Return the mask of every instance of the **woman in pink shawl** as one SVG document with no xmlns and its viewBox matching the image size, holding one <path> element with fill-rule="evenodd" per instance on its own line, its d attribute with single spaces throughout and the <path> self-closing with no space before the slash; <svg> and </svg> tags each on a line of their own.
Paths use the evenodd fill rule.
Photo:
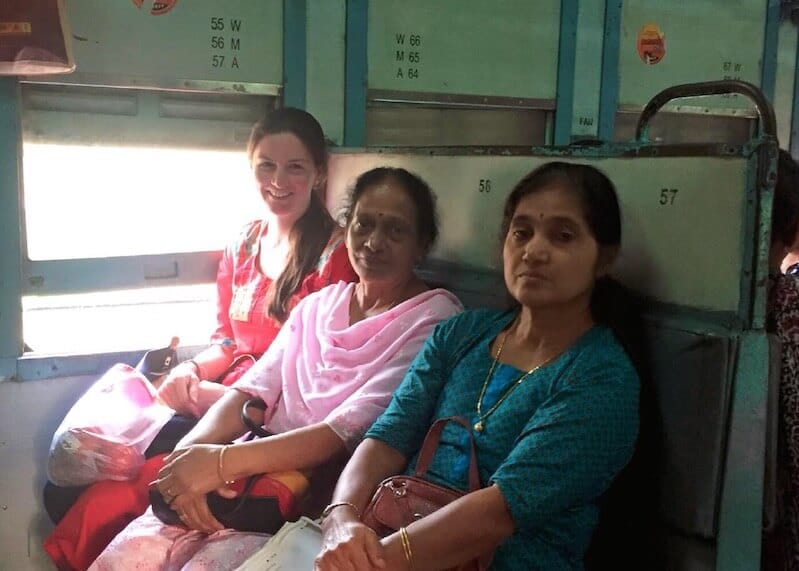
<svg viewBox="0 0 799 571">
<path fill-rule="evenodd" d="M 384 409 L 426 337 L 437 323 L 462 309 L 458 299 L 443 289 L 430 290 L 412 271 L 432 246 L 438 234 L 434 197 L 425 181 L 403 169 L 382 167 L 362 174 L 351 191 L 346 216 L 346 239 L 350 260 L 361 281 L 357 284 L 336 283 L 306 297 L 293 309 L 280 333 L 263 357 L 216 403 L 168 457 L 154 484 L 185 525 L 163 525 L 150 509 L 117 536 L 89 569 L 98 570 L 234 569 L 267 540 L 267 535 L 226 531 L 207 506 L 206 493 L 215 491 L 228 498 L 236 495 L 225 483 L 257 474 L 311 469 L 355 448 L 366 430 Z M 224 445 L 245 432 L 240 416 L 243 404 L 254 396 L 263 400 L 267 408 L 260 422 L 272 437 Z"/>
</svg>

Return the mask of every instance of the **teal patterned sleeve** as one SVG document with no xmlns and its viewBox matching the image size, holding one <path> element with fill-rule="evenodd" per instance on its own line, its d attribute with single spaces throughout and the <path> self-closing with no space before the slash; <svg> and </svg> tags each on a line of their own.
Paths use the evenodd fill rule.
<svg viewBox="0 0 799 571">
<path fill-rule="evenodd" d="M 493 474 L 490 480 L 500 488 L 517 528 L 517 532 L 531 533 L 550 523 L 551 518 L 568 511 L 571 507 L 593 501 L 606 490 L 615 477 L 631 458 L 638 431 L 638 408 L 639 388 L 638 379 L 631 365 L 600 360 L 590 367 L 573 371 L 574 376 L 551 394 L 532 416 L 509 455 Z"/>
<path fill-rule="evenodd" d="M 367 432 L 365 437 L 381 440 L 408 458 L 412 457 L 419 448 L 429 427 L 441 392 L 448 377 L 447 354 L 447 344 L 455 323 L 460 320 L 460 316 L 456 316 L 437 325 L 420 350 L 400 385 L 396 390 L 388 407 Z"/>
</svg>

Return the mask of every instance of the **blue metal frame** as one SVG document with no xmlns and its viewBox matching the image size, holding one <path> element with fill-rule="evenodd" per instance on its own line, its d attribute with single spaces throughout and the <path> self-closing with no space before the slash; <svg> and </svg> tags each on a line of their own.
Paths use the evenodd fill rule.
<svg viewBox="0 0 799 571">
<path fill-rule="evenodd" d="M 578 21 L 578 0 L 562 0 L 561 4 L 556 103 L 554 134 L 553 145 L 568 145 L 571 141 L 573 117 L 575 61 L 576 57 L 576 40 Z"/>
<path fill-rule="evenodd" d="M 762 523 L 764 500 L 767 422 L 769 390 L 768 377 L 770 369 L 768 339 L 764 329 L 768 289 L 768 268 L 771 209 L 777 161 L 776 157 L 777 145 L 773 136 L 762 136 L 752 143 L 754 149 L 747 172 L 747 199 L 745 235 L 751 237 L 744 245 L 744 268 L 748 268 L 741 279 L 741 299 L 738 313 L 744 318 L 744 330 L 739 338 L 732 394 L 729 429 L 727 435 L 727 454 L 724 471 L 719 517 L 716 569 L 744 570 L 760 568 Z"/>
<path fill-rule="evenodd" d="M 728 446 L 722 486 L 722 498 L 720 507 L 717 551 L 715 568 L 723 571 L 760 569 L 765 459 L 766 451 L 766 426 L 769 359 L 768 341 L 764 331 L 746 331 L 739 340 L 730 416 L 730 423 L 727 435 Z"/>
<path fill-rule="evenodd" d="M 758 148 L 759 173 L 756 190 L 759 199 L 753 202 L 758 205 L 757 227 L 754 234 L 756 251 L 752 257 L 755 264 L 754 282 L 751 288 L 752 301 L 749 326 L 753 329 L 762 330 L 766 327 L 769 274 L 769 263 L 771 244 L 771 231 L 773 199 L 777 177 L 778 153 L 778 144 L 776 138 L 763 136 L 763 142 Z"/>
<path fill-rule="evenodd" d="M 744 210 L 744 232 L 742 250 L 744 258 L 743 269 L 740 279 L 740 296 L 738 313 L 746 327 L 753 327 L 752 318 L 753 301 L 757 296 L 753 289 L 755 280 L 758 244 L 750 238 L 756 235 L 758 225 L 756 221 L 756 212 L 759 207 L 758 194 L 758 171 L 756 167 L 760 153 L 754 152 L 750 158 L 746 174 L 746 206 Z"/>
<path fill-rule="evenodd" d="M 795 68 L 794 74 L 793 95 L 793 100 L 791 114 L 791 126 L 789 146 L 791 155 L 796 159 L 799 157 L 799 73 L 799 40 L 797 42 Z M 796 32 L 799 37 L 799 28 Z"/>
<path fill-rule="evenodd" d="M 604 35 L 602 57 L 602 66 L 598 128 L 598 138 L 603 141 L 610 142 L 614 140 L 615 125 L 618 102 L 620 42 L 621 28 L 622 0 L 607 0 L 605 8 Z"/>
<path fill-rule="evenodd" d="M 14 77 L 0 78 L 0 241 L 3 245 L 4 254 L 0 258 L 0 379 L 16 376 L 16 359 L 23 353 L 21 293 L 22 288 L 21 265 L 20 213 L 21 165 L 22 151 L 21 147 L 20 100 L 19 84 Z"/>
<path fill-rule="evenodd" d="M 344 130 L 344 145 L 348 147 L 365 147 L 366 119 L 366 96 L 368 77 L 367 73 L 368 65 L 368 0 L 347 0 L 346 9 L 346 46 L 345 69 L 345 107 Z"/>
<path fill-rule="evenodd" d="M 304 109 L 306 105 L 307 33 L 307 21 L 306 0 L 284 0 L 283 5 L 283 76 L 284 80 L 283 93 L 283 105 Z"/>
<path fill-rule="evenodd" d="M 761 71 L 761 82 L 760 87 L 767 99 L 773 103 L 776 87 L 780 13 L 781 0 L 767 0 L 763 55 Z"/>
</svg>

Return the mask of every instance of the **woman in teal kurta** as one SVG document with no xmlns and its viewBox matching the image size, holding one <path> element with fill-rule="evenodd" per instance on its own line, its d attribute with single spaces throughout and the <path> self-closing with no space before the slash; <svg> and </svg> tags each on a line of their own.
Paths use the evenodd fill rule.
<svg viewBox="0 0 799 571">
<path fill-rule="evenodd" d="M 611 181 L 592 166 L 550 162 L 523 178 L 508 197 L 503 224 L 503 263 L 506 285 L 519 306 L 506 312 L 486 310 L 468 311 L 439 325 L 420 352 L 385 413 L 374 424 L 344 470 L 323 524 L 323 548 L 315 567 L 320 571 L 364 571 L 372 569 L 448 569 L 495 549 L 491 570 L 579 570 L 598 517 L 598 500 L 631 457 L 638 432 L 639 381 L 633 364 L 620 343 L 626 333 L 615 322 L 604 295 L 610 286 L 606 275 L 618 251 L 621 236 L 619 208 Z M 449 416 L 463 416 L 472 426 L 483 489 L 469 494 L 381 541 L 358 520 L 379 482 L 390 474 L 413 472 L 420 444 L 433 420 Z M 467 490 L 469 437 L 464 428 L 450 422 L 426 477 L 437 483 Z"/>
</svg>

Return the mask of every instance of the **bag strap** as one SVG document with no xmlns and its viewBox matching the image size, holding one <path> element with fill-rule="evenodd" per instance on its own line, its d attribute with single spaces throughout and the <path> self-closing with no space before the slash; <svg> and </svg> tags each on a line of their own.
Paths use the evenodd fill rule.
<svg viewBox="0 0 799 571">
<path fill-rule="evenodd" d="M 229 373 L 236 369 L 237 366 L 242 362 L 246 360 L 251 360 L 253 364 L 257 362 L 257 358 L 251 354 L 242 354 L 233 359 L 230 365 L 223 371 L 214 379 L 211 380 L 217 383 L 221 383 Z"/>
<path fill-rule="evenodd" d="M 271 435 L 249 417 L 248 411 L 251 407 L 262 411 L 266 411 L 267 407 L 264 401 L 258 398 L 248 399 L 243 405 L 240 415 L 242 423 L 251 431 L 244 441 L 254 440 L 256 438 L 264 438 Z M 241 508 L 250 495 L 253 487 L 261 474 L 255 474 L 247 478 L 244 488 L 240 494 L 234 506 L 225 515 L 229 515 Z"/>
<path fill-rule="evenodd" d="M 255 437 L 264 438 L 272 435 L 259 425 L 251 419 L 248 412 L 251 407 L 261 411 L 266 411 L 267 407 L 264 401 L 258 398 L 252 398 L 244 402 L 240 415 L 241 423 L 251 432 L 247 439 L 248 441 Z"/>
<path fill-rule="evenodd" d="M 424 440 L 418 456 L 416 465 L 415 476 L 420 478 L 424 477 L 439 445 L 442 432 L 446 424 L 451 421 L 461 425 L 466 429 L 470 440 L 469 490 L 471 492 L 481 489 L 475 444 L 470 425 L 465 418 L 457 416 L 451 416 L 436 420 L 430 428 Z"/>
</svg>

